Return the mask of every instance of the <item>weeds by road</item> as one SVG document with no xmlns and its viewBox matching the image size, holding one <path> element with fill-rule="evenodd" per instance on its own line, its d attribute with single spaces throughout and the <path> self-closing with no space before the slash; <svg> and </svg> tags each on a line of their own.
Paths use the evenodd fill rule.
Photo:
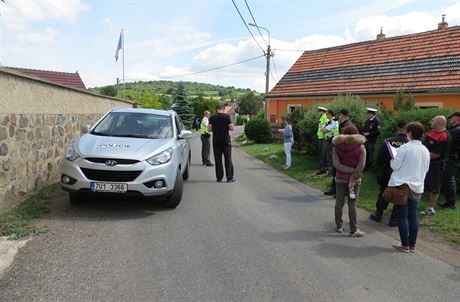
<svg viewBox="0 0 460 302">
<path fill-rule="evenodd" d="M 293 150 L 292 155 L 292 167 L 287 170 L 281 169 L 285 162 L 284 148 L 282 144 L 256 144 L 248 140 L 242 135 L 235 140 L 240 143 L 239 148 L 252 155 L 262 160 L 268 164 L 282 171 L 291 177 L 311 186 L 323 190 L 327 190 L 331 183 L 331 178 L 324 174 L 320 175 L 315 174 L 318 170 L 318 158 L 304 153 Z M 438 209 L 435 215 L 426 217 L 419 216 L 421 225 L 425 226 L 434 231 L 441 233 L 445 238 L 460 245 L 460 207 L 455 210 L 446 210 Z M 369 171 L 364 174 L 363 181 L 360 192 L 359 202 L 358 206 L 371 211 L 375 210 L 375 203 L 379 188 L 373 171 Z M 419 208 L 423 209 L 427 204 L 427 197 L 425 193 Z M 444 201 L 440 199 L 440 204 Z M 242 144 L 243 140 L 247 143 Z"/>
<path fill-rule="evenodd" d="M 43 188 L 42 189 L 26 198 L 19 206 L 6 213 L 0 214 L 0 236 L 5 236 L 11 240 L 17 240 L 27 236 L 40 234 L 47 231 L 46 227 L 38 227 L 31 225 L 31 220 L 42 217 L 51 211 L 50 200 L 53 194 L 59 188 L 59 184 L 56 183 Z"/>
</svg>

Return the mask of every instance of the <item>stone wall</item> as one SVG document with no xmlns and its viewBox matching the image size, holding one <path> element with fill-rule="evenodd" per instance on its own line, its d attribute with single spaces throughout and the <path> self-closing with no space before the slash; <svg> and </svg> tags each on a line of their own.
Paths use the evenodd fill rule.
<svg viewBox="0 0 460 302">
<path fill-rule="evenodd" d="M 0 68 L 0 212 L 10 208 L 17 204 L 22 196 L 43 186 L 58 180 L 58 168 L 68 146 L 80 136 L 82 126 L 94 123 L 106 112 L 116 107 L 133 107 L 132 103 L 122 101 L 112 98 L 98 96 L 94 94 L 5 71 Z"/>
</svg>

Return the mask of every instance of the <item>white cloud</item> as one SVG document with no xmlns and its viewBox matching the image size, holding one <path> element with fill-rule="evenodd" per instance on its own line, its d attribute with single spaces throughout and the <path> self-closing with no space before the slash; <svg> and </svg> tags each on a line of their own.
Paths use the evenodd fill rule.
<svg viewBox="0 0 460 302">
<path fill-rule="evenodd" d="M 380 30 L 381 26 L 383 28 L 383 32 L 388 37 L 414 33 L 436 29 L 439 22 L 439 19 L 425 12 L 411 12 L 406 14 L 392 17 L 389 17 L 385 15 L 372 16 L 359 21 L 355 28 L 355 38 L 359 41 L 375 39 Z"/>
<path fill-rule="evenodd" d="M 444 10 L 441 12 L 444 14 L 446 14 L 446 21 L 451 24 L 457 25 L 460 24 L 460 1 L 455 4 L 448 7 Z"/>
<path fill-rule="evenodd" d="M 22 1 L 12 1 L 8 2 L 8 5 L 4 5 L 4 11 L 3 15 L 5 26 L 14 30 L 26 30 L 29 23 L 39 21 L 56 21 L 68 23 L 72 23 L 76 21 L 79 14 L 84 11 L 88 10 L 89 6 L 83 3 L 79 0 L 69 0 L 65 1 L 53 0 L 24 0 Z"/>
<path fill-rule="evenodd" d="M 44 43 L 48 43 L 53 42 L 57 38 L 60 33 L 52 28 L 48 27 L 45 31 L 41 32 L 37 32 L 23 33 L 17 35 L 15 40 L 18 44 L 23 45 L 37 44 Z"/>
</svg>

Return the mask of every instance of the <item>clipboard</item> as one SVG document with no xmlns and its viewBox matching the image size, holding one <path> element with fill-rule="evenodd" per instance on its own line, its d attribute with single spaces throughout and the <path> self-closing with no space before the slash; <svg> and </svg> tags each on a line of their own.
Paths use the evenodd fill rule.
<svg viewBox="0 0 460 302">
<path fill-rule="evenodd" d="M 391 158 L 392 159 L 394 159 L 396 157 L 397 153 L 397 148 L 396 148 L 392 146 L 391 145 L 388 140 L 385 140 L 385 143 Z"/>
</svg>

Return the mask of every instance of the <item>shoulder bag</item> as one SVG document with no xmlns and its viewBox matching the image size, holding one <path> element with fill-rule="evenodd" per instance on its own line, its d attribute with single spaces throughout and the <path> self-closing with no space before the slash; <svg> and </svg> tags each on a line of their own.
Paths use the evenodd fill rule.
<svg viewBox="0 0 460 302">
<path fill-rule="evenodd" d="M 406 205 L 409 197 L 410 191 L 410 187 L 406 184 L 402 184 L 404 185 L 396 186 L 387 186 L 382 195 L 383 198 L 387 201 L 392 203 L 396 205 L 402 206 Z"/>
</svg>

